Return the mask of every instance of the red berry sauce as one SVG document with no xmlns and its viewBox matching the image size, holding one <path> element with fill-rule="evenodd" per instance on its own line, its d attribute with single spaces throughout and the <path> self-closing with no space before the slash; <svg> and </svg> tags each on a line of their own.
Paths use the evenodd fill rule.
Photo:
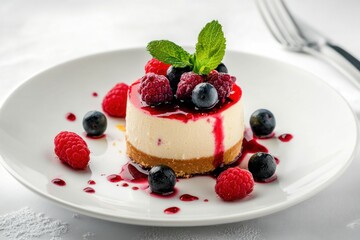
<svg viewBox="0 0 360 240">
<path fill-rule="evenodd" d="M 288 141 L 292 140 L 293 136 L 294 135 L 290 134 L 286 133 L 288 134 L 283 134 L 279 136 L 278 137 L 279 140 L 283 142 L 290 142 Z"/>
<path fill-rule="evenodd" d="M 97 97 L 98 95 L 98 93 L 97 92 L 93 92 L 92 95 L 93 97 Z"/>
<path fill-rule="evenodd" d="M 70 112 L 71 113 L 67 113 L 66 115 L 66 119 L 69 121 L 75 121 L 76 119 L 76 115 Z"/>
<path fill-rule="evenodd" d="M 275 163 L 278 165 L 280 162 L 279 158 L 274 156 Z"/>
<path fill-rule="evenodd" d="M 59 178 L 56 178 L 51 181 L 51 182 L 56 185 L 59 186 L 65 186 L 66 184 L 67 183 L 63 180 Z"/>
<path fill-rule="evenodd" d="M 275 181 L 276 179 L 277 181 L 277 175 L 275 174 L 269 178 L 265 180 L 254 179 L 255 182 L 260 183 L 270 183 Z"/>
<path fill-rule="evenodd" d="M 107 180 L 110 182 L 114 183 L 122 181 L 123 179 L 120 175 L 116 174 L 112 174 L 108 176 L 107 175 Z"/>
<path fill-rule="evenodd" d="M 257 142 L 257 140 L 256 139 L 252 139 L 248 140 L 245 138 L 244 137 L 242 145 L 242 149 L 241 154 L 239 159 L 239 163 L 244 159 L 246 155 L 250 153 L 263 152 L 267 153 L 269 152 L 267 148 L 261 144 Z"/>
<path fill-rule="evenodd" d="M 127 162 L 122 168 L 120 174 L 119 174 L 122 179 L 128 182 L 134 183 L 147 184 L 148 182 L 148 170 L 144 169 L 140 166 L 137 164 L 131 162 Z"/>
<path fill-rule="evenodd" d="M 164 211 L 165 214 L 175 214 L 179 212 L 180 210 L 180 208 L 176 207 L 168 207 L 170 208 L 166 208 Z"/>
<path fill-rule="evenodd" d="M 99 139 L 101 139 L 106 137 L 106 134 L 103 134 L 99 136 L 94 136 L 88 135 L 85 131 L 84 134 L 87 138 L 92 139 L 96 139 L 94 140 Z"/>
<path fill-rule="evenodd" d="M 158 198 L 172 198 L 178 194 L 178 189 L 176 188 L 174 188 L 174 191 L 167 194 L 160 194 L 152 192 L 151 191 L 149 188 L 148 190 L 150 194 L 150 196 Z"/>
<path fill-rule="evenodd" d="M 95 190 L 94 189 L 90 187 L 87 187 L 83 189 L 84 192 L 89 193 L 95 193 Z"/>
<path fill-rule="evenodd" d="M 195 196 L 188 194 L 184 194 L 182 195 L 178 198 L 182 201 L 190 202 L 191 201 L 199 200 L 200 199 L 196 196 Z"/>
<path fill-rule="evenodd" d="M 224 152 L 224 146 L 223 142 L 224 138 L 223 124 L 222 123 L 223 119 L 220 115 L 216 115 L 218 116 L 215 116 L 215 122 L 213 128 L 213 132 L 215 140 L 215 146 L 214 157 L 213 166 L 216 168 L 220 166 L 223 162 Z"/>
<path fill-rule="evenodd" d="M 193 106 L 184 103 L 178 102 L 171 103 L 157 106 L 156 108 L 152 107 L 141 101 L 140 95 L 138 92 L 140 85 L 140 81 L 138 80 L 132 84 L 129 88 L 129 99 L 133 105 L 140 109 L 144 112 L 150 115 L 156 116 L 162 118 L 166 118 L 173 119 L 185 122 L 185 123 L 191 120 L 196 121 L 197 119 L 215 116 L 229 108 L 236 103 L 241 99 L 242 93 L 241 88 L 235 84 L 233 86 L 233 90 L 225 103 L 219 104 L 210 110 L 206 111 L 199 111 Z"/>
<path fill-rule="evenodd" d="M 89 180 L 88 183 L 90 185 L 95 185 L 97 183 L 93 180 Z"/>
</svg>

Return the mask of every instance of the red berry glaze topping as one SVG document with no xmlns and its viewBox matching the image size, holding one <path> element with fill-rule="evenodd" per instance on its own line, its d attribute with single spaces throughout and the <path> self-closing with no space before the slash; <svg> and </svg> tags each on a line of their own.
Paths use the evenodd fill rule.
<svg viewBox="0 0 360 240">
<path fill-rule="evenodd" d="M 236 78 L 226 73 L 220 73 L 214 70 L 207 76 L 207 82 L 208 82 L 214 86 L 218 93 L 218 95 L 219 101 L 223 103 L 225 100 L 230 94 L 233 88 L 233 85 L 236 80 Z"/>
<path fill-rule="evenodd" d="M 148 73 L 140 79 L 140 85 L 139 92 L 141 96 L 142 101 L 149 105 L 155 105 L 163 103 L 172 101 L 173 97 L 173 94 L 168 79 L 164 76 L 152 73 Z"/>
<path fill-rule="evenodd" d="M 90 152 L 86 143 L 80 136 L 73 132 L 63 131 L 58 134 L 54 139 L 55 151 L 56 155 L 58 156 L 60 160 L 66 163 L 75 169 L 82 169 L 86 168 L 88 163 L 90 159 Z"/>
<path fill-rule="evenodd" d="M 168 68 L 170 67 L 170 64 L 166 64 L 154 58 L 150 59 L 145 66 L 145 73 L 154 73 L 160 75 L 166 76 Z"/>
<path fill-rule="evenodd" d="M 219 197 L 225 201 L 232 201 L 244 198 L 253 191 L 254 186 L 254 182 L 252 174 L 247 170 L 236 167 L 230 168 L 221 173 L 218 177 L 216 181 L 215 190 Z"/>
<path fill-rule="evenodd" d="M 193 72 L 186 72 L 181 75 L 181 76 L 176 93 L 177 100 L 178 99 L 183 100 L 187 100 L 191 99 L 193 89 L 200 83 L 204 82 L 204 80 L 202 76 L 197 74 Z"/>
<path fill-rule="evenodd" d="M 113 117 L 118 117 L 122 118 L 126 116 L 127 94 L 129 86 L 124 83 L 118 83 L 106 94 L 102 102 L 102 107 L 104 111 L 104 112 Z"/>
</svg>

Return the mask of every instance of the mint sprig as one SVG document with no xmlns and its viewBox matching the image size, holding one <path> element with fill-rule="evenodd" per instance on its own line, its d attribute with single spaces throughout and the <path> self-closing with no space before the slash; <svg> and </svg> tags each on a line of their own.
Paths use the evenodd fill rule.
<svg viewBox="0 0 360 240">
<path fill-rule="evenodd" d="M 153 57 L 165 63 L 170 64 L 177 68 L 190 67 L 193 72 L 204 75 L 208 74 L 220 64 L 225 54 L 226 42 L 222 28 L 218 21 L 213 20 L 204 27 L 199 34 L 195 53 L 191 54 L 173 42 L 166 40 L 158 40 L 152 41 L 147 45 L 147 49 Z"/>
<path fill-rule="evenodd" d="M 173 65 L 175 67 L 183 68 L 188 66 L 193 68 L 193 64 L 191 62 L 191 55 L 181 47 L 174 43 L 170 41 L 166 40 L 154 40 L 156 41 L 152 41 L 147 45 L 147 49 L 153 57 L 165 63 Z"/>
<path fill-rule="evenodd" d="M 215 19 L 209 23 L 203 28 L 199 34 L 198 39 L 196 46 L 195 58 L 194 71 L 200 74 L 207 74 L 218 66 L 222 60 L 225 54 L 226 42 L 223 31 L 222 30 L 222 26 Z"/>
</svg>

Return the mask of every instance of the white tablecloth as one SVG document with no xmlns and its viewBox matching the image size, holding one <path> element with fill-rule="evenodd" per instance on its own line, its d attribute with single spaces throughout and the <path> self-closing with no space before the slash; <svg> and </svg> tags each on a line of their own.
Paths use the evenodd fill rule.
<svg viewBox="0 0 360 240">
<path fill-rule="evenodd" d="M 313 73 L 337 89 L 345 97 L 360 117 L 360 93 L 342 75 L 323 62 L 310 56 L 288 52 L 282 49 L 270 35 L 251 0 L 235 0 L 215 1 L 185 0 L 167 1 L 163 0 L 141 1 L 111 0 L 107 1 L 85 0 L 72 1 L 42 0 L 25 1 L 17 0 L 2 0 L 0 4 L 0 104 L 19 85 L 35 74 L 59 63 L 78 57 L 100 52 L 131 47 L 145 46 L 150 40 L 162 38 L 170 39 L 181 45 L 191 46 L 195 44 L 198 32 L 205 23 L 213 19 L 218 19 L 223 25 L 227 40 L 227 48 L 252 53 L 285 61 Z M 68 223 L 69 232 L 61 236 L 62 239 L 275 239 L 360 239 L 360 173 L 360 160 L 358 156 L 346 172 L 333 184 L 312 198 L 286 210 L 264 217 L 248 221 L 218 226 L 183 228 L 167 228 L 135 226 L 110 222 L 76 214 L 42 198 L 24 187 L 15 180 L 0 166 L 0 216 L 27 206 L 50 217 Z M 288 0 L 291 9 L 308 22 L 360 58 L 360 1 L 354 0 L 339 1 L 335 0 L 302 1 Z M 2 234 L 0 228 L 0 239 L 6 239 Z M 50 239 L 50 236 L 44 236 L 40 239 Z"/>
</svg>

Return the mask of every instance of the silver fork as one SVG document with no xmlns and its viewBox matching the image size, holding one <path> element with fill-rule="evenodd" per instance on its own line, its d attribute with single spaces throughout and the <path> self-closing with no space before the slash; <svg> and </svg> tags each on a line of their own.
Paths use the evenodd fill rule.
<svg viewBox="0 0 360 240">
<path fill-rule="evenodd" d="M 360 61 L 358 60 L 351 54 L 341 47 L 334 44 L 326 37 L 300 21 L 296 21 L 285 4 L 283 0 L 256 0 L 256 4 L 263 19 L 275 39 L 287 49 L 291 51 L 307 53 L 326 61 L 336 68 L 350 79 L 354 85 L 356 85 L 360 90 Z"/>
</svg>

